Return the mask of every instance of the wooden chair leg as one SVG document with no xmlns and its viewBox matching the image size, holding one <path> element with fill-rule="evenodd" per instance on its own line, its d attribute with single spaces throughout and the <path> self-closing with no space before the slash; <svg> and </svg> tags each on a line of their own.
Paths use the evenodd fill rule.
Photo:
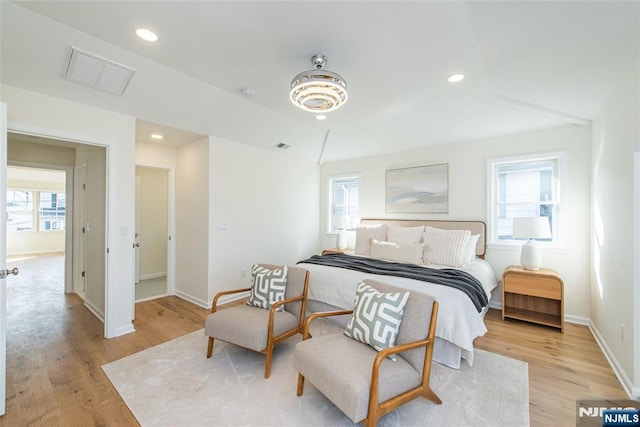
<svg viewBox="0 0 640 427">
<path fill-rule="evenodd" d="M 270 350 L 272 351 L 267 351 L 266 355 L 265 372 L 265 377 L 266 379 L 270 377 L 271 368 L 272 358 L 272 353 L 273 349 Z"/>
<path fill-rule="evenodd" d="M 207 358 L 211 358 L 213 349 L 214 339 L 213 337 L 209 337 L 208 339 Z"/>
<path fill-rule="evenodd" d="M 298 377 L 297 390 L 297 396 L 301 396 L 303 394 L 304 382 L 305 379 L 303 375 L 301 374 L 300 373 Z"/>
</svg>

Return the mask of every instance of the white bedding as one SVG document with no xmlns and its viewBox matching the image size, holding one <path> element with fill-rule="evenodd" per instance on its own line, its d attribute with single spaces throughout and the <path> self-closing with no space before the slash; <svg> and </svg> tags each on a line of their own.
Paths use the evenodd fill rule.
<svg viewBox="0 0 640 427">
<path fill-rule="evenodd" d="M 330 267 L 307 263 L 297 264 L 311 271 L 307 299 L 343 309 L 353 309 L 356 284 L 363 279 L 370 278 L 413 291 L 423 292 L 434 296 L 439 303 L 438 320 L 436 331 L 436 337 L 454 345 L 460 349 L 457 362 L 451 360 L 451 349 L 438 349 L 438 341 L 434 347 L 434 361 L 456 368 L 460 366 L 459 361 L 462 356 L 472 367 L 473 361 L 473 340 L 487 332 L 483 319 L 483 313 L 479 313 L 467 295 L 457 289 L 446 286 L 428 283 L 410 279 L 391 276 L 371 274 L 335 267 Z M 489 299 L 491 291 L 498 283 L 493 268 L 484 260 L 479 259 L 459 269 L 470 273 L 480 281 Z M 428 268 L 452 268 L 445 266 L 429 265 Z M 439 360 L 438 353 L 443 355 Z"/>
</svg>

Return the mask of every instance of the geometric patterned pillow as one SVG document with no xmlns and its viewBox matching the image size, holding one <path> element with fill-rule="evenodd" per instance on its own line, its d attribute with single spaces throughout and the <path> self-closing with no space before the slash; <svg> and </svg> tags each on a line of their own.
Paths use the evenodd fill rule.
<svg viewBox="0 0 640 427">
<path fill-rule="evenodd" d="M 284 300 L 286 288 L 287 276 L 287 266 L 271 270 L 256 264 L 252 268 L 252 284 L 247 305 L 258 307 L 266 309 L 271 309 L 272 305 L 276 302 Z M 279 306 L 275 311 L 284 311 L 284 306 Z"/>
<path fill-rule="evenodd" d="M 379 351 L 394 346 L 402 318 L 404 307 L 409 297 L 410 292 L 382 293 L 364 282 L 359 282 L 356 289 L 356 295 L 354 303 L 354 312 L 346 327 L 344 334 L 349 337 L 366 344 Z M 395 356 L 391 354 L 390 359 L 396 361 Z"/>
</svg>

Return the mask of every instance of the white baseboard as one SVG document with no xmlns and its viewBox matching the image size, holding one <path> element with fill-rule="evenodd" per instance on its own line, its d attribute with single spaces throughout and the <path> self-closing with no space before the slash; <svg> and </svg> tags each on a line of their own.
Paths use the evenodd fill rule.
<svg viewBox="0 0 640 427">
<path fill-rule="evenodd" d="M 205 302 L 198 298 L 192 296 L 183 292 L 176 290 L 175 295 L 183 299 L 199 306 L 207 309 L 211 309 L 212 305 L 212 301 Z M 248 296 L 248 292 L 249 291 L 237 294 L 226 295 L 222 297 L 218 301 L 218 305 L 224 304 L 244 298 L 244 297 Z"/>
<path fill-rule="evenodd" d="M 153 273 L 141 275 L 139 276 L 140 280 L 145 280 L 159 278 L 168 276 L 166 272 L 156 272 L 158 273 Z"/>
<path fill-rule="evenodd" d="M 222 305 L 228 303 L 247 297 L 249 294 L 248 290 L 247 292 L 244 292 L 236 294 L 226 295 L 222 297 L 218 300 L 218 305 Z M 209 303 L 209 307 L 207 308 L 211 308 L 211 303 Z"/>
<path fill-rule="evenodd" d="M 589 319 L 588 326 L 597 343 L 626 393 L 630 399 L 638 399 L 640 396 L 640 388 L 634 387 L 632 382 L 618 362 L 617 359 L 594 324 Z"/>
<path fill-rule="evenodd" d="M 120 336 L 135 332 L 135 328 L 134 328 L 133 324 L 131 324 L 126 326 L 122 327 L 116 329 L 113 336 L 109 338 L 113 338 L 118 337 Z"/>
<path fill-rule="evenodd" d="M 104 323 L 104 313 L 103 313 L 89 301 L 85 298 L 84 303 L 85 307 L 93 314 L 103 323 Z"/>
<path fill-rule="evenodd" d="M 175 295 L 198 306 L 205 308 L 211 308 L 211 302 L 208 302 L 200 299 L 189 294 L 183 292 L 179 290 L 176 290 Z"/>
</svg>

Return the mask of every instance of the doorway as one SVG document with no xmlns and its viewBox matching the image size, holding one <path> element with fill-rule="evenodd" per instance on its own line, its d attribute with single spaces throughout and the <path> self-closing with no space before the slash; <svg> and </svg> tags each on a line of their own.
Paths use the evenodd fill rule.
<svg viewBox="0 0 640 427">
<path fill-rule="evenodd" d="M 165 296 L 170 294 L 169 256 L 170 228 L 169 196 L 170 170 L 166 168 L 140 165 L 136 167 L 135 236 L 135 302 L 145 301 Z"/>
<path fill-rule="evenodd" d="M 28 194 L 31 198 L 32 222 L 25 228 L 32 228 L 31 234 L 37 237 L 40 247 L 24 247 L 33 237 L 16 230 L 15 237 L 21 244 L 10 250 L 10 254 L 20 254 L 58 252 L 64 255 L 64 280 L 63 287 L 65 294 L 76 293 L 83 298 L 85 307 L 104 323 L 105 316 L 106 261 L 104 255 L 106 236 L 106 148 L 74 142 L 8 132 L 8 160 L 9 170 L 30 172 L 35 178 L 31 178 L 32 184 L 17 175 L 11 186 Z M 8 232 L 7 239 L 8 246 L 12 248 L 12 236 Z M 53 178 L 55 173 L 62 173 L 63 178 Z M 78 209 L 76 198 L 85 209 Z M 83 240 L 77 237 L 82 234 L 77 230 L 84 230 Z M 80 169 L 85 174 L 77 174 Z M 81 276 L 83 283 L 78 283 Z"/>
</svg>

